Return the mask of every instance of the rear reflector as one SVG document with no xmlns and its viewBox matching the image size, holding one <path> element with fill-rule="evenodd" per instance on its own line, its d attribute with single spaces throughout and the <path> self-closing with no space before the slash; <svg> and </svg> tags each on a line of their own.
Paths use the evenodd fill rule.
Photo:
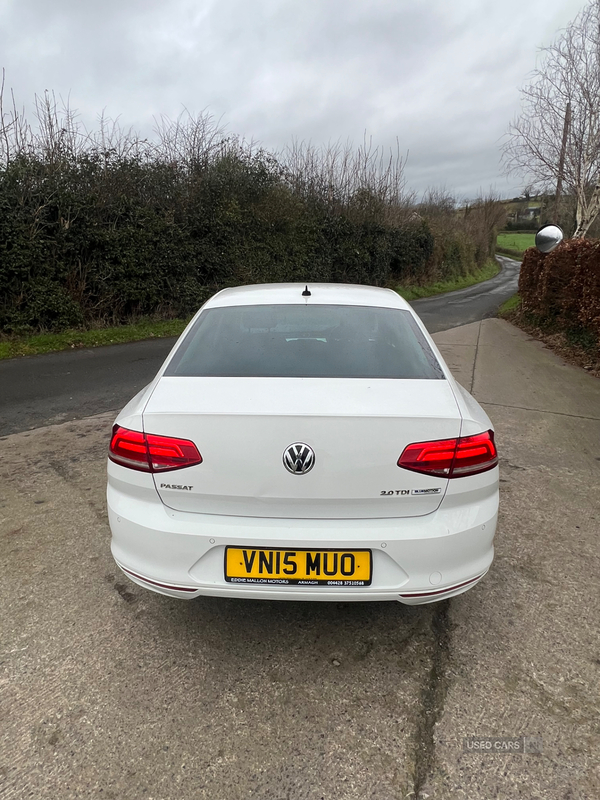
<svg viewBox="0 0 600 800">
<path fill-rule="evenodd" d="M 404 450 L 398 461 L 398 466 L 402 468 L 436 477 L 453 478 L 471 476 L 494 468 L 499 463 L 493 430 L 489 430 L 483 433 L 467 437 L 410 444 Z"/>
<path fill-rule="evenodd" d="M 174 591 L 185 593 L 193 593 L 198 591 L 198 588 L 187 587 L 176 585 L 172 585 L 151 580 L 140 575 L 119 565 L 121 570 L 127 574 L 149 585 Z"/>
<path fill-rule="evenodd" d="M 399 597 L 408 598 L 413 598 L 433 596 L 449 593 L 473 583 L 481 579 L 486 573 L 484 573 L 471 579 L 455 585 L 436 590 L 425 591 L 409 593 L 401 593 Z"/>
<path fill-rule="evenodd" d="M 202 463 L 202 458 L 195 444 L 189 440 L 152 434 L 129 430 L 116 425 L 113 429 L 109 452 L 109 457 L 113 462 L 132 469 L 154 473 L 179 469 Z"/>
</svg>

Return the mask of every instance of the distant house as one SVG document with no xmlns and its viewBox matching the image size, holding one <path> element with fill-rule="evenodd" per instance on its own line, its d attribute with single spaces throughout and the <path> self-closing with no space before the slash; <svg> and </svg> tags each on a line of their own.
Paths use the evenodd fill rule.
<svg viewBox="0 0 600 800">
<path fill-rule="evenodd" d="M 541 203 L 529 203 L 524 199 L 513 200 L 504 202 L 507 215 L 507 223 L 514 224 L 531 224 L 532 228 L 538 226 L 541 215 Z"/>
</svg>

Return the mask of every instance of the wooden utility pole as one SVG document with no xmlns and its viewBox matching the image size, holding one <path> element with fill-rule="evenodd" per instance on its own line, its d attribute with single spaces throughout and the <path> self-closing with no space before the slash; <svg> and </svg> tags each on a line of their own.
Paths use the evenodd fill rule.
<svg viewBox="0 0 600 800">
<path fill-rule="evenodd" d="M 562 187 L 566 149 L 567 141 L 571 118 L 571 104 L 569 100 L 566 107 L 560 155 L 559 162 L 557 184 L 554 215 L 553 220 L 554 224 L 558 224 L 560 199 L 562 191 Z"/>
</svg>

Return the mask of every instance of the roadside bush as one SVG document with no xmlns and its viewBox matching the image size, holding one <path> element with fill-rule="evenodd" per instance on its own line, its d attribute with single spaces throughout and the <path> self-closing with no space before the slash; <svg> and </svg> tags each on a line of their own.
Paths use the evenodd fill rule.
<svg viewBox="0 0 600 800">
<path fill-rule="evenodd" d="M 564 242 L 547 256 L 532 248 L 525 252 L 521 269 L 519 284 L 523 311 L 539 319 L 542 323 L 553 324 L 573 333 L 579 331 L 583 336 L 587 332 L 600 343 L 600 240 L 578 239 Z"/>
<path fill-rule="evenodd" d="M 421 275 L 430 281 L 443 280 L 467 276 L 477 271 L 494 255 L 494 249 L 498 228 L 504 224 L 506 212 L 502 203 L 493 196 L 481 197 L 473 203 L 459 209 L 455 198 L 443 189 L 430 189 L 418 208 L 419 215 L 429 228 L 433 237 L 432 250 L 426 266 Z"/>
<path fill-rule="evenodd" d="M 327 281 L 386 285 L 423 276 L 433 250 L 433 237 L 426 222 L 392 224 L 375 215 L 331 207 L 320 198 L 301 196 L 281 180 L 267 155 L 241 152 L 222 154 L 206 165 L 188 170 L 139 158 L 106 158 L 87 154 L 55 166 L 36 156 L 17 159 L 0 169 L 0 208 L 5 210 L 0 221 L 0 330 L 6 333 L 24 333 L 85 325 L 118 324 L 143 316 L 172 317 L 193 313 L 211 293 L 225 286 L 276 281 Z"/>
<path fill-rule="evenodd" d="M 518 232 L 534 234 L 537 232 L 537 227 L 532 227 L 532 223 L 530 219 L 522 222 L 507 222 L 504 226 L 502 230 L 509 232 Z"/>
<path fill-rule="evenodd" d="M 429 271 L 429 266 L 435 250 L 435 239 L 426 220 L 415 220 L 412 224 L 408 224 L 403 228 L 392 230 L 390 239 L 391 249 L 390 277 L 394 283 L 411 282 L 426 278 Z"/>
<path fill-rule="evenodd" d="M 84 321 L 82 309 L 72 298 L 61 284 L 44 277 L 39 277 L 34 281 L 30 281 L 24 288 L 23 293 L 6 312 L 5 330 L 16 333 L 30 333 L 40 330 L 63 329 L 82 325 Z"/>
<path fill-rule="evenodd" d="M 476 258 L 476 248 L 474 242 L 463 232 L 457 231 L 443 243 L 442 256 L 438 271 L 441 278 L 446 279 L 464 276 L 474 271 L 479 265 Z"/>
<path fill-rule="evenodd" d="M 143 141 L 103 119 L 96 134 L 82 130 L 70 109 L 60 112 L 48 94 L 37 105 L 39 127 L 35 132 L 24 119 L 4 111 L 0 126 L 0 333 L 17 334 L 84 326 L 116 325 L 141 317 L 172 318 L 193 313 L 215 290 L 244 283 L 329 281 L 389 286 L 469 273 L 486 258 L 490 227 L 484 200 L 462 215 L 442 202 L 417 210 L 404 190 L 402 157 L 386 154 L 366 142 L 356 149 L 337 147 L 320 150 L 300 144 L 277 157 L 234 136 L 226 136 L 208 115 L 159 120 L 156 143 Z"/>
</svg>

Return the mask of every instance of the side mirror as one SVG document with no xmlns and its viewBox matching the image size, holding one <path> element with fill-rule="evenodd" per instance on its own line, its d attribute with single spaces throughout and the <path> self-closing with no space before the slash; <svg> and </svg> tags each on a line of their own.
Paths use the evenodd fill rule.
<svg viewBox="0 0 600 800">
<path fill-rule="evenodd" d="M 555 249 L 563 240 L 563 231 L 558 225 L 550 224 L 542 227 L 538 230 L 535 236 L 535 245 L 538 250 L 545 254 L 549 253 Z"/>
</svg>

